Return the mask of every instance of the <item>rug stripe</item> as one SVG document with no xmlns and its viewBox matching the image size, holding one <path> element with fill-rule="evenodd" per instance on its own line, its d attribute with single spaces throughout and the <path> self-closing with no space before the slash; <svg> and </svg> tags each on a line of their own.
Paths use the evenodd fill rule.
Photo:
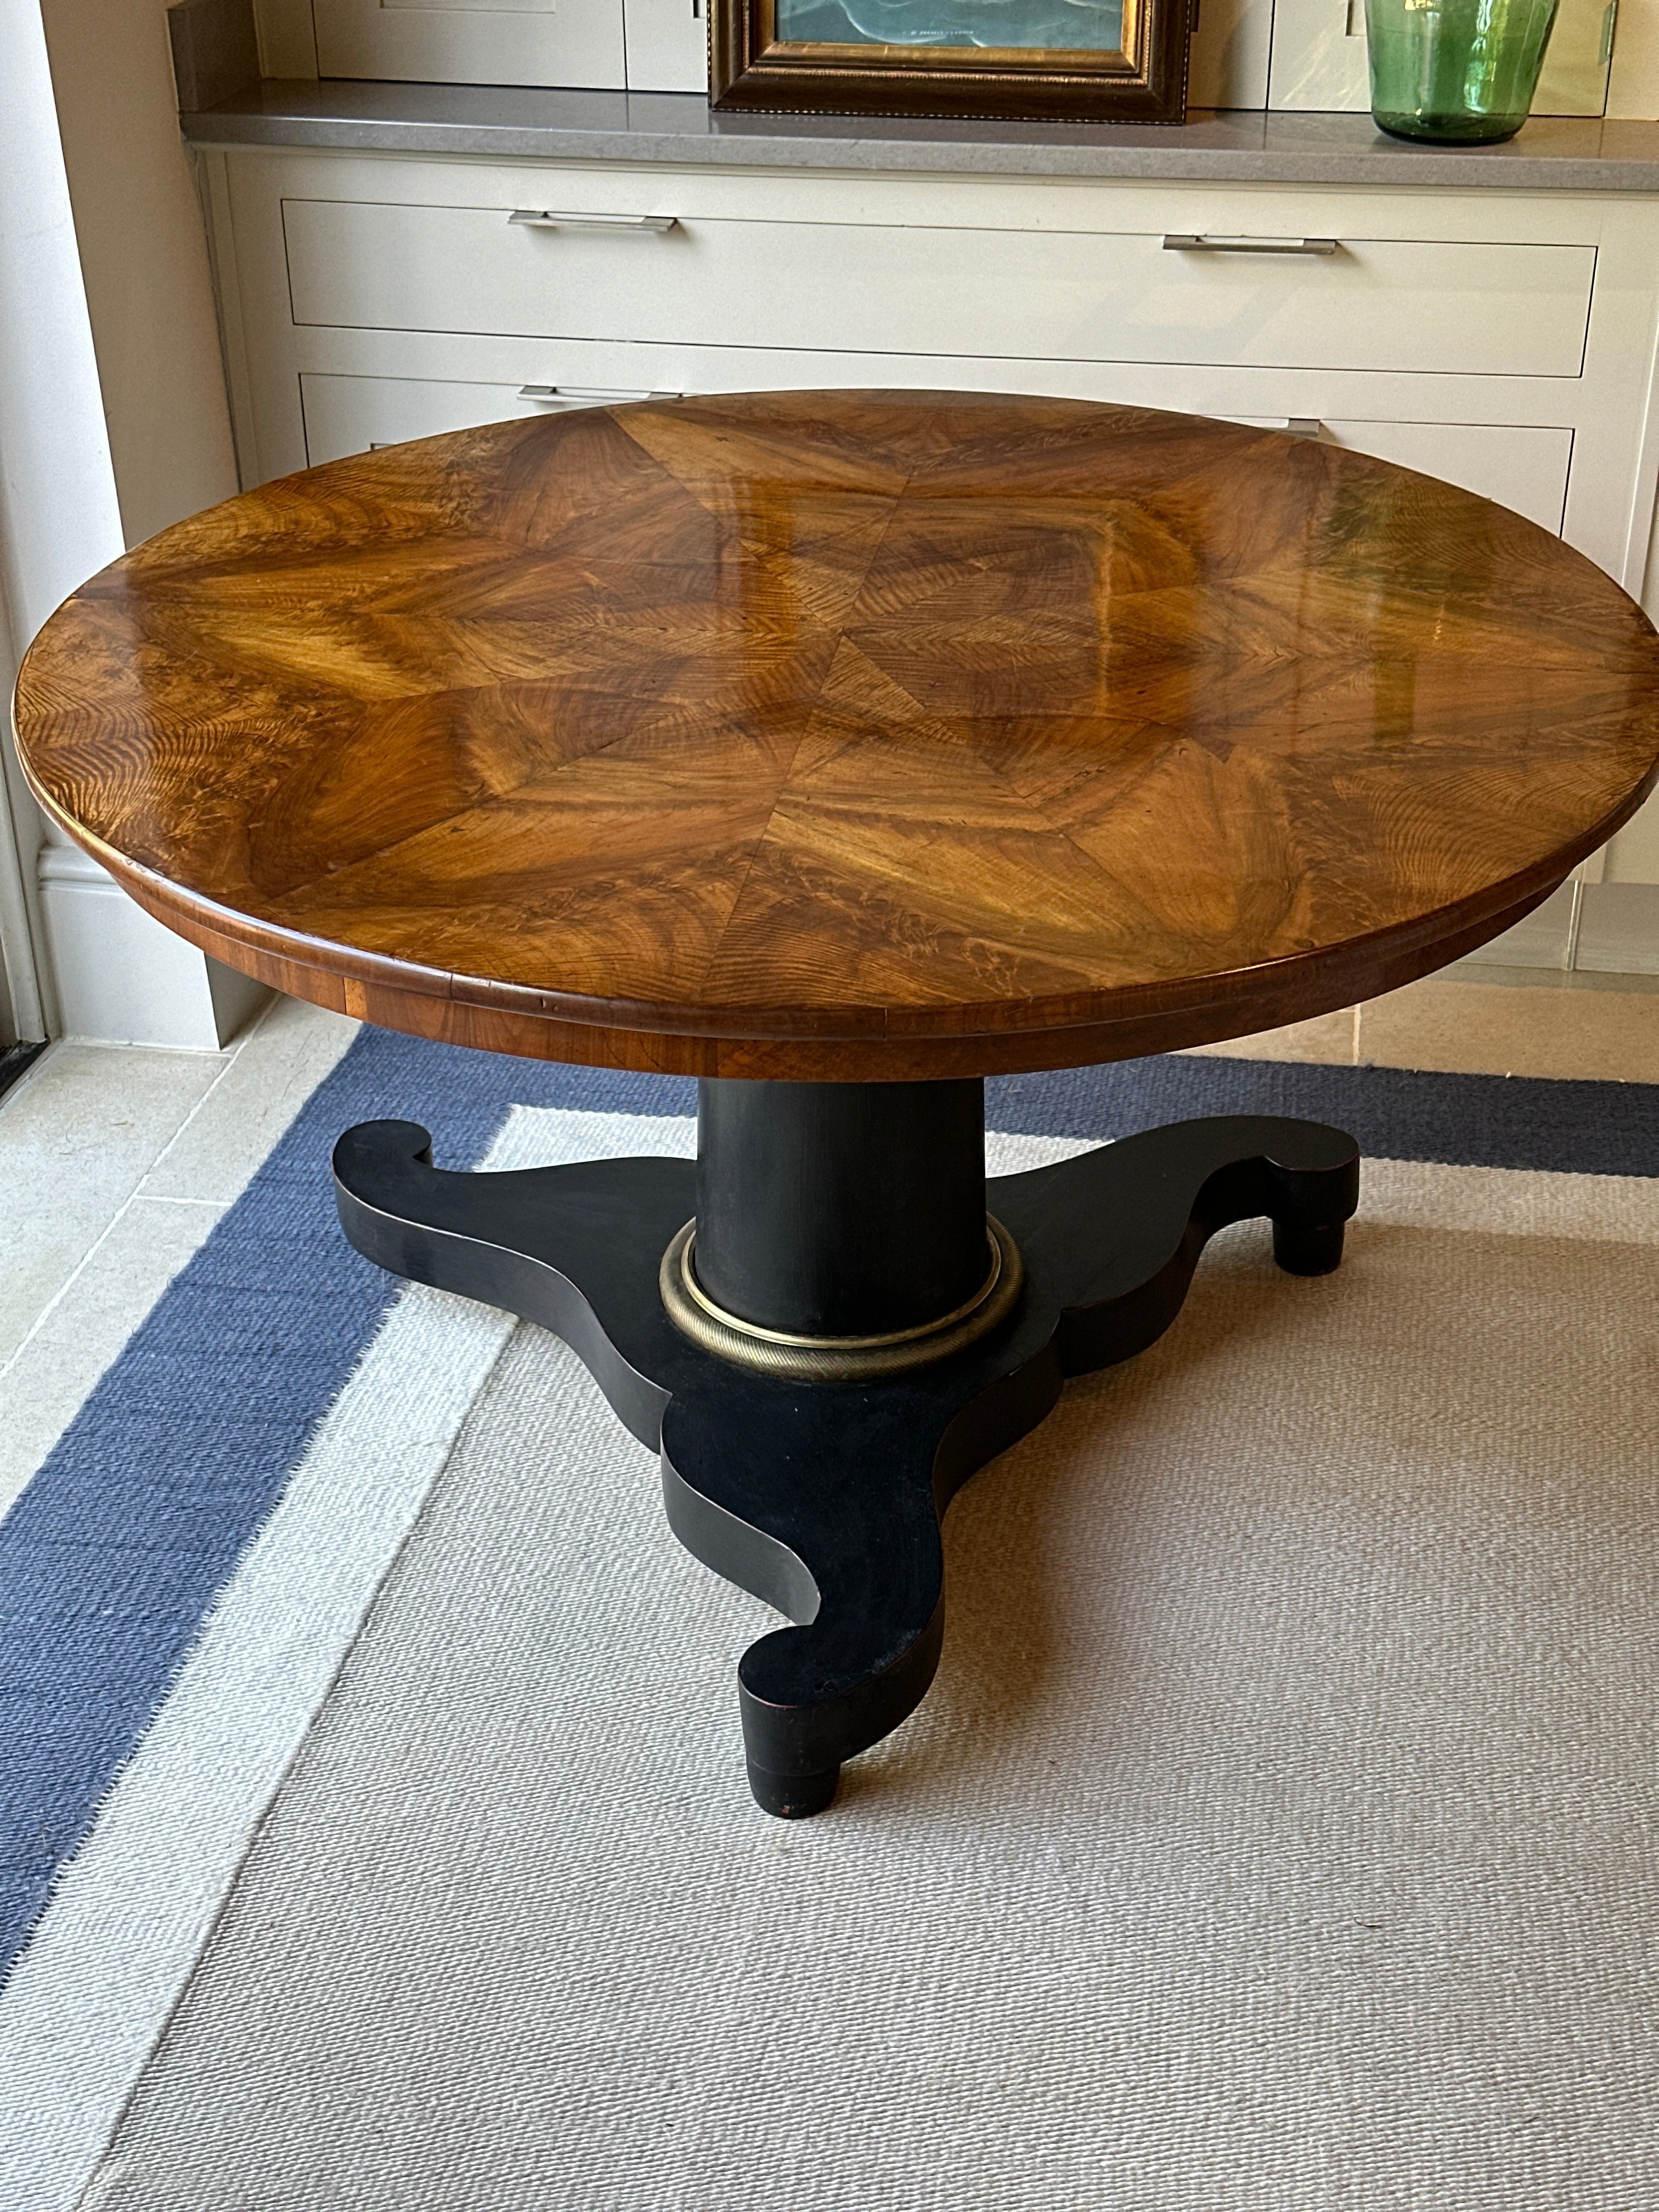
<svg viewBox="0 0 1659 2212">
<path fill-rule="evenodd" d="M 135 1759 L 128 1765 L 0 1996 L 0 2197 L 10 2212 L 69 2212 L 210 1929 L 243 1852 L 486 1376 L 514 1327 L 509 1317 L 413 1285 L 397 1302 L 271 1517 L 250 1548 Z"/>
<path fill-rule="evenodd" d="M 1541 1079 L 1170 1055 L 1161 1059 L 1039 1075 L 997 1079 L 988 1084 L 987 1121 L 994 1128 L 1088 1138 L 1130 1131 L 1190 1116 L 1233 1113 L 1305 1116 L 1349 1130 L 1367 1156 L 1468 1166 L 1640 1176 L 1659 1175 L 1659 1085 Z"/>
<path fill-rule="evenodd" d="M 283 1496 L 215 1608 L 155 1722 L 116 1783 L 0 1996 L 0 2203 L 9 2212 L 71 2212 L 215 1918 L 263 1815 L 457 1438 L 470 1407 L 516 1324 L 510 1316 L 414 1285 L 400 1292 Z M 483 1163 L 504 1170 L 629 1151 L 689 1158 L 696 1150 L 692 1121 L 517 1110 Z"/>
<path fill-rule="evenodd" d="M 334 1221 L 325 1164 L 337 1132 L 356 1120 L 394 1114 L 428 1123 L 441 1163 L 469 1165 L 512 1103 L 647 1115 L 684 1114 L 694 1095 L 688 1081 L 526 1062 L 366 1030 L 308 1101 L 270 1159 L 112 1366 L 0 1528 L 0 1726 L 12 1748 L 0 1797 L 0 1972 L 13 1960 L 109 1785 L 184 1663 L 204 1615 L 276 1501 L 313 1432 L 377 1328 L 394 1286 L 346 1247 Z M 1632 1176 L 1659 1172 L 1659 1091 L 1651 1086 L 1550 1082 L 1197 1058 L 1168 1059 L 993 1082 L 987 1118 L 1005 1131 L 1094 1139 L 1188 1115 L 1231 1111 L 1311 1115 L 1352 1128 L 1368 1152 L 1419 1160 Z"/>
<path fill-rule="evenodd" d="M 506 1318 L 427 1291 L 406 1290 L 398 1301 L 216 1609 L 137 1758 L 125 1769 L 0 2002 L 0 2202 L 23 2212 L 69 2212 L 210 1929 L 252 1832 L 448 1452 L 472 1396 L 512 1327 Z M 1370 1170 L 1369 1213 L 1382 1222 L 1640 1241 L 1651 1237 L 1659 1189 L 1638 1179 L 1504 1172 L 1479 1175 L 1382 1161 Z M 488 1157 L 492 1167 L 629 1152 L 689 1154 L 695 1140 L 690 1120 L 516 1108 Z M 994 1173 L 1066 1153 L 1104 1132 L 990 1138 L 987 1152 Z M 510 1070 L 515 1089 L 531 1088 L 523 1067 Z"/>
<path fill-rule="evenodd" d="M 335 1220 L 327 1162 L 337 1134 L 356 1121 L 397 1114 L 429 1122 L 441 1163 L 471 1165 L 516 1098 L 555 1104 L 569 1071 L 366 1030 L 314 1092 L 251 1184 L 129 1341 L 0 1526 L 0 1735 L 9 1748 L 0 1784 L 0 1973 L 15 1956 L 46 1901 L 57 1870 L 77 1847 L 101 1798 L 184 1663 L 199 1624 L 304 1453 L 307 1438 L 345 1382 L 398 1286 L 347 1247 Z M 609 1078 L 607 1103 L 625 1111 L 647 1111 L 662 1086 Z"/>
</svg>

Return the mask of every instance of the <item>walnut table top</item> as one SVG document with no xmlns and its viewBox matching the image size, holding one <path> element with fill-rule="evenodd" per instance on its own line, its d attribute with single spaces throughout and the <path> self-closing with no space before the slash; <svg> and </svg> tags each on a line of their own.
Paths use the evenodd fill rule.
<svg viewBox="0 0 1659 2212">
<path fill-rule="evenodd" d="M 270 483 L 164 532 L 88 582 L 46 626 L 21 672 L 16 726 L 30 781 L 52 814 L 157 916 L 213 953 L 289 991 L 418 1034 L 550 1058 L 708 1075 L 872 1079 L 960 1076 L 1101 1060 L 1237 1035 L 1372 995 L 1444 963 L 1516 921 L 1628 817 L 1652 783 L 1659 750 L 1659 639 L 1635 605 L 1591 562 L 1516 514 L 1424 477 L 1318 443 L 1175 415 L 1023 397 L 836 392 L 645 403 L 499 425 L 381 451 Z"/>
</svg>

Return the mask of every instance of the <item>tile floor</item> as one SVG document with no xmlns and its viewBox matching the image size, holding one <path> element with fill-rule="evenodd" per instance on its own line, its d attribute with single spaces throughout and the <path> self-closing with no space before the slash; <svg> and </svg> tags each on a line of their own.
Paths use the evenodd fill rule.
<svg viewBox="0 0 1659 2212">
<path fill-rule="evenodd" d="M 1358 1006 L 1249 1037 L 1195 1048 L 1207 1054 L 1548 1078 L 1659 1083 L 1659 978 L 1591 976 L 1472 965 L 1418 982 Z"/>
<path fill-rule="evenodd" d="M 309 1093 L 349 1044 L 357 1024 L 297 1001 L 274 999 L 226 1051 L 212 1054 L 64 1042 L 52 1047 L 0 1100 L 0 1514 L 3 1512 L 129 1335 L 236 1197 Z"/>
<path fill-rule="evenodd" d="M 349 1045 L 356 1024 L 296 1001 L 276 999 L 224 1053 L 191 1054 L 64 1041 L 46 1052 L 0 1102 L 0 1514 L 6 1509 L 130 1334 L 233 1201 L 309 1092 Z M 1659 978 L 1647 989 L 1630 979 L 1570 977 L 1486 967 L 1434 977 L 1359 1007 L 1201 1050 L 1218 1055 L 1659 1083 Z"/>
</svg>

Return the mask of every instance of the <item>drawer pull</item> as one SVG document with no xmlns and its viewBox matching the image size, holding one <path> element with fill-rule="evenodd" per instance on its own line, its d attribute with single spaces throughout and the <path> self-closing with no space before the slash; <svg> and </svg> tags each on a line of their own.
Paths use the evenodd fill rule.
<svg viewBox="0 0 1659 2212">
<path fill-rule="evenodd" d="M 527 384 L 521 386 L 517 396 L 520 400 L 557 407 L 585 407 L 649 400 L 679 399 L 683 393 L 658 391 L 609 389 Z"/>
<path fill-rule="evenodd" d="M 675 228 L 678 220 L 675 216 L 574 212 L 520 209 L 511 212 L 507 219 L 510 225 L 639 234 L 665 234 Z"/>
<path fill-rule="evenodd" d="M 1340 242 L 1331 238 L 1276 239 L 1166 234 L 1163 240 L 1163 250 L 1211 253 L 1326 257 L 1338 253 Z"/>
<path fill-rule="evenodd" d="M 1316 441 L 1322 436 L 1324 426 L 1322 418 L 1252 416 L 1229 416 L 1218 418 L 1247 428 L 1273 430 L 1293 437 Z"/>
</svg>

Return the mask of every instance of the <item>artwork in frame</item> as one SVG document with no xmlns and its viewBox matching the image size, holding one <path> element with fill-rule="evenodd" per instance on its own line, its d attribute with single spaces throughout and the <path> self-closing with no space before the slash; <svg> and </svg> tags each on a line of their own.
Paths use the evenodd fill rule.
<svg viewBox="0 0 1659 2212">
<path fill-rule="evenodd" d="M 1177 125 L 1184 120 L 1191 0 L 710 0 L 711 104 L 718 111 Z"/>
</svg>

